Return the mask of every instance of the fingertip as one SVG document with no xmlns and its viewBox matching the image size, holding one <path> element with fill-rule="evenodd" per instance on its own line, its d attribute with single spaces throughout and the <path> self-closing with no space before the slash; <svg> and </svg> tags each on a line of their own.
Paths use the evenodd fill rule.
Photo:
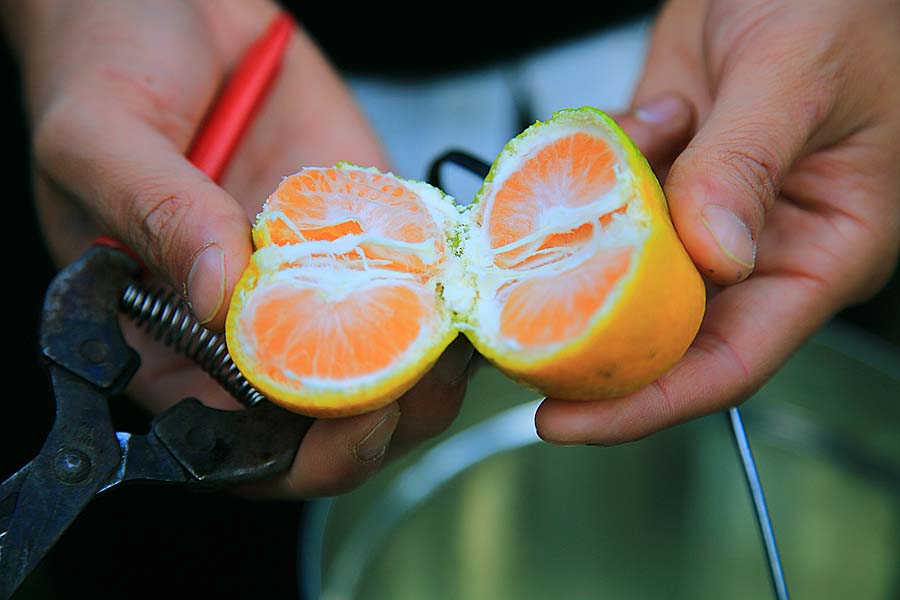
<svg viewBox="0 0 900 600">
<path fill-rule="evenodd" d="M 736 204 L 727 192 L 698 178 L 686 185 L 675 165 L 666 186 L 666 195 L 675 229 L 686 250 L 702 274 L 711 281 L 720 285 L 731 285 L 745 280 L 754 270 L 757 258 L 757 241 L 747 215 L 741 215 L 741 206 Z"/>
<path fill-rule="evenodd" d="M 306 498 L 341 494 L 356 488 L 379 470 L 384 461 L 401 416 L 401 409 L 395 401 L 384 407 L 363 415 L 329 419 L 317 419 L 311 426 L 302 442 L 290 471 L 267 487 L 266 494 L 295 498 Z"/>
<path fill-rule="evenodd" d="M 677 94 L 665 94 L 639 106 L 616 120 L 619 124 L 654 168 L 659 170 L 666 161 L 671 159 L 688 143 L 695 118 L 693 105 L 685 98 Z"/>
<path fill-rule="evenodd" d="M 737 283 L 747 278 L 754 269 L 756 261 L 757 246 L 750 228 L 736 213 L 727 207 L 711 203 L 705 205 L 700 212 L 700 220 L 715 249 L 706 260 L 710 277 L 719 283 Z M 717 269 L 711 265 L 717 265 Z"/>
<path fill-rule="evenodd" d="M 637 120 L 648 125 L 657 126 L 673 131 L 682 132 L 688 129 L 693 120 L 693 105 L 684 97 L 675 93 L 666 93 L 646 102 L 641 103 L 631 112 Z"/>
<path fill-rule="evenodd" d="M 385 456 L 401 416 L 401 411 L 399 406 L 395 401 L 368 418 L 370 422 L 363 436 L 357 438 L 353 445 L 353 455 L 360 464 L 370 464 L 380 460 Z"/>
<path fill-rule="evenodd" d="M 431 371 L 440 383 L 449 387 L 453 387 L 468 374 L 470 365 L 474 355 L 474 347 L 464 335 L 460 334 L 444 351 Z"/>
<path fill-rule="evenodd" d="M 183 279 L 183 294 L 193 313 L 200 323 L 212 330 L 222 330 L 233 292 L 245 269 L 252 253 L 252 246 L 249 222 L 240 215 L 229 219 L 224 219 L 212 227 L 201 226 L 196 233 L 197 242 L 187 242 L 197 247 L 187 260 L 187 265 L 183 270 L 186 274 Z"/>
<path fill-rule="evenodd" d="M 434 367 L 398 400 L 405 417 L 395 433 L 396 449 L 401 453 L 421 442 L 441 434 L 449 427 L 459 414 L 475 364 L 473 347 L 465 336 L 460 335 L 445 351 Z"/>
<path fill-rule="evenodd" d="M 545 398 L 536 411 L 534 418 L 536 433 L 544 442 L 562 446 L 582 445 L 592 440 L 593 432 L 579 425 L 585 423 L 581 417 L 583 402 L 559 400 L 549 398 Z"/>
<path fill-rule="evenodd" d="M 184 287 L 184 295 L 192 312 L 202 325 L 215 325 L 214 321 L 221 311 L 226 292 L 226 264 L 225 253 L 218 243 L 209 243 L 198 250 L 192 260 L 190 269 Z"/>
<path fill-rule="evenodd" d="M 671 403 L 664 395 L 662 387 L 654 383 L 628 395 L 594 400 L 565 400 L 549 398 L 542 402 L 535 416 L 535 425 L 540 438 L 557 445 L 582 445 L 613 446 L 636 441 L 664 427 L 670 418 Z"/>
</svg>

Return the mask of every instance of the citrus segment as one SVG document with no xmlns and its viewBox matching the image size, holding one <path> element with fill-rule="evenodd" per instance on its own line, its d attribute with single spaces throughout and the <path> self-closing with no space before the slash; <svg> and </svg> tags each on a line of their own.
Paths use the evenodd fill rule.
<svg viewBox="0 0 900 600">
<path fill-rule="evenodd" d="M 255 339 L 258 350 L 257 357 L 269 376 L 281 384 L 312 379 L 341 380 L 366 376 L 388 367 L 418 338 L 425 322 L 433 311 L 421 290 L 397 284 L 373 284 L 355 294 L 332 297 L 316 288 L 291 284 L 275 284 L 248 304 L 242 332 L 246 337 Z M 390 330 L 384 330 L 389 322 Z"/>
<path fill-rule="evenodd" d="M 415 384 L 461 331 L 478 351 L 513 378 L 550 396 L 575 400 L 603 398 L 627 393 L 651 382 L 676 363 L 696 335 L 706 302 L 703 282 L 676 235 L 659 184 L 643 157 L 613 121 L 593 108 L 558 111 L 548 122 L 537 122 L 504 147 L 472 204 L 462 207 L 430 185 L 343 163 L 331 168 L 307 168 L 283 181 L 265 204 L 252 231 L 256 250 L 233 296 L 225 331 L 234 361 L 249 381 L 274 402 L 315 417 L 357 414 L 389 403 Z"/>
<path fill-rule="evenodd" d="M 579 132 L 559 138 L 541 148 L 525 159 L 521 168 L 509 175 L 494 195 L 489 208 L 485 209 L 484 221 L 493 249 L 499 249 L 494 262 L 499 266 L 508 266 L 510 262 L 528 252 L 530 245 L 514 244 L 547 227 L 547 221 L 557 214 L 576 211 L 569 211 L 592 203 L 615 184 L 615 157 L 605 140 Z M 502 248 L 513 245 L 508 251 Z"/>
<path fill-rule="evenodd" d="M 513 345 L 520 348 L 531 348 L 563 344 L 575 340 L 588 330 L 592 318 L 596 315 L 618 283 L 629 269 L 632 248 L 621 248 L 612 252 L 595 254 L 583 263 L 564 271 L 525 277 L 498 293 L 500 300 L 500 334 Z"/>
</svg>

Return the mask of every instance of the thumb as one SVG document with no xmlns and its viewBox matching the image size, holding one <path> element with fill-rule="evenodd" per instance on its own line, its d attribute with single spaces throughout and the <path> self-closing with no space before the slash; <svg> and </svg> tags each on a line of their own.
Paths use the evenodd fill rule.
<svg viewBox="0 0 900 600">
<path fill-rule="evenodd" d="M 695 263 L 708 278 L 719 284 L 730 284 L 744 280 L 755 268 L 758 242 L 767 214 L 780 192 L 785 175 L 807 144 L 821 114 L 820 105 L 803 97 L 803 84 L 779 71 L 777 66 L 762 64 L 758 61 L 744 60 L 723 75 L 708 116 L 687 148 L 675 161 L 668 175 L 665 188 L 674 224 L 682 241 Z"/>
<path fill-rule="evenodd" d="M 232 289 L 247 264 L 251 252 L 250 221 L 243 208 L 228 194 L 187 161 L 181 148 L 149 124 L 124 110 L 89 102 L 75 102 L 55 107 L 42 118 L 35 135 L 35 155 L 41 169 L 55 184 L 75 197 L 104 230 L 130 247 L 142 257 L 150 270 L 184 294 L 197 318 L 211 328 L 221 329 Z"/>
</svg>

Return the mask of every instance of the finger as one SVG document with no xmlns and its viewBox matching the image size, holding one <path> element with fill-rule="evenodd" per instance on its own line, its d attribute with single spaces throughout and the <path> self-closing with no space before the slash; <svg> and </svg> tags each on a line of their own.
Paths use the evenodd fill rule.
<svg viewBox="0 0 900 600">
<path fill-rule="evenodd" d="M 683 97 L 673 94 L 664 94 L 639 106 L 630 113 L 614 118 L 633 141 L 658 175 L 662 174 L 677 153 L 684 149 L 690 138 L 694 121 L 694 112 L 690 103 Z"/>
<path fill-rule="evenodd" d="M 243 487 L 240 491 L 251 496 L 302 498 L 337 494 L 353 489 L 370 477 L 391 457 L 401 454 L 416 443 L 440 433 L 450 424 L 457 414 L 465 392 L 474 351 L 468 341 L 461 335 L 447 349 L 431 371 L 401 399 L 379 410 L 359 416 L 316 420 L 304 438 L 289 474 L 280 478 Z"/>
<path fill-rule="evenodd" d="M 459 411 L 467 388 L 474 353 L 474 349 L 466 337 L 461 334 L 444 352 L 435 365 L 416 385 L 398 400 L 403 416 L 394 437 L 394 443 L 391 448 L 392 454 L 401 454 L 416 444 L 436 436 L 446 430 L 456 417 Z"/>
<path fill-rule="evenodd" d="M 709 304 L 708 311 L 698 336 L 681 361 L 668 373 L 649 386 L 629 396 L 593 402 L 544 401 L 536 416 L 537 431 L 542 438 L 555 443 L 613 445 L 638 439 L 665 428 L 739 403 L 755 391 L 824 320 L 831 306 L 825 306 L 817 294 L 810 294 L 806 285 L 799 285 L 787 275 L 757 276 L 737 286 L 724 288 Z"/>
<path fill-rule="evenodd" d="M 301 444 L 289 473 L 278 479 L 243 487 L 241 492 L 255 496 L 301 498 L 336 495 L 353 489 L 377 472 L 383 464 L 395 430 L 401 418 L 401 410 L 396 402 L 381 409 L 359 416 L 331 419 L 318 419 L 311 426 Z"/>
<path fill-rule="evenodd" d="M 729 284 L 744 280 L 752 271 L 756 262 L 757 244 L 766 216 L 779 195 L 785 176 L 823 120 L 829 100 L 826 94 L 803 82 L 808 75 L 790 72 L 777 61 L 764 62 L 748 52 L 722 75 L 713 106 L 698 133 L 672 166 L 665 187 L 674 224 L 689 254 L 704 274 L 715 283 Z"/>
<path fill-rule="evenodd" d="M 69 98 L 60 102 L 43 116 L 38 126 L 35 145 L 39 167 L 57 186 L 74 194 L 87 211 L 107 232 L 135 250 L 153 272 L 184 293 L 198 319 L 212 328 L 221 328 L 232 289 L 248 261 L 251 250 L 248 216 L 235 200 L 187 161 L 178 147 L 156 129 L 117 106 L 101 100 Z"/>
<path fill-rule="evenodd" d="M 661 9 L 655 22 L 641 77 L 635 89 L 632 106 L 641 106 L 666 94 L 676 93 L 690 99 L 700 121 L 708 113 L 710 102 L 708 86 L 703 76 L 706 70 L 703 61 L 703 36 L 702 32 L 704 3 L 691 0 L 669 0 Z"/>
</svg>

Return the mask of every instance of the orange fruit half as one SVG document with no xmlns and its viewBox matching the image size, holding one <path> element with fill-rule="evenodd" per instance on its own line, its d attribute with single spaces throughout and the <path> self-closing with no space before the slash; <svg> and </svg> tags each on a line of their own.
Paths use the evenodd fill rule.
<svg viewBox="0 0 900 600">
<path fill-rule="evenodd" d="M 625 394 L 650 383 L 677 363 L 697 333 L 705 305 L 704 283 L 673 230 L 663 194 L 650 167 L 621 129 L 601 111 L 587 107 L 556 112 L 548 122 L 537 122 L 505 146 L 472 204 L 462 207 L 433 186 L 345 163 L 331 168 L 307 168 L 283 180 L 264 206 L 252 231 L 256 249 L 232 299 L 226 325 L 227 346 L 240 371 L 270 400 L 297 412 L 320 417 L 359 414 L 390 403 L 415 384 L 460 332 L 470 339 L 478 351 L 515 380 L 555 398 L 590 400 Z"/>
</svg>

